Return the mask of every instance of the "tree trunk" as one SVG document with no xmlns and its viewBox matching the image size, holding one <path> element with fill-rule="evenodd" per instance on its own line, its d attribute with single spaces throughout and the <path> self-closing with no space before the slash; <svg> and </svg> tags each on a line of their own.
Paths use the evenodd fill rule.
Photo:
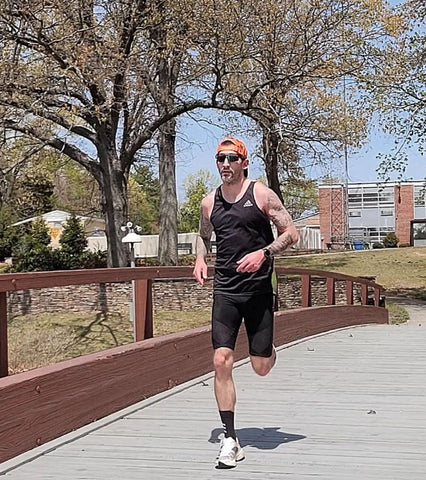
<svg viewBox="0 0 426 480">
<path fill-rule="evenodd" d="M 110 152 L 105 158 L 101 158 L 101 167 L 99 179 L 97 178 L 101 188 L 101 205 L 106 223 L 105 231 L 108 243 L 108 267 L 123 267 L 128 266 L 129 258 L 129 252 L 127 246 L 121 242 L 122 235 L 121 226 L 127 222 L 127 181 L 119 162 L 114 153 Z"/>
<path fill-rule="evenodd" d="M 262 130 L 263 156 L 265 167 L 268 185 L 278 196 L 282 202 L 283 198 L 280 188 L 280 185 L 278 173 L 278 153 L 280 140 L 276 132 L 269 128 L 265 127 Z"/>
<path fill-rule="evenodd" d="M 176 186 L 175 155 L 176 121 L 173 119 L 166 124 L 160 127 L 158 139 L 159 163 L 160 201 L 159 251 L 158 260 L 160 265 L 177 265 L 178 261 L 177 242 L 177 197 Z"/>
</svg>

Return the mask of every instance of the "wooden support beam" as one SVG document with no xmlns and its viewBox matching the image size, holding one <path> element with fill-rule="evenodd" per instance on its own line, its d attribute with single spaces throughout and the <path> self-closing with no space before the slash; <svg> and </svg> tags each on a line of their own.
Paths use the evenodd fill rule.
<svg viewBox="0 0 426 480">
<path fill-rule="evenodd" d="M 380 288 L 375 287 L 374 290 L 374 305 L 378 307 L 380 306 Z"/>
<path fill-rule="evenodd" d="M 0 292 L 0 377 L 8 376 L 8 342 L 7 319 L 7 292 Z"/>
<path fill-rule="evenodd" d="M 327 280 L 327 304 L 330 305 L 335 305 L 335 279 L 332 277 L 328 277 Z"/>
<path fill-rule="evenodd" d="M 361 305 L 367 305 L 368 291 L 368 285 L 363 283 L 362 285 L 361 283 Z"/>
<path fill-rule="evenodd" d="M 302 275 L 301 277 L 302 281 L 301 296 L 301 306 L 304 307 L 310 307 L 311 305 L 311 276 L 309 275 Z"/>
<path fill-rule="evenodd" d="M 138 341 L 153 337 L 152 290 L 152 279 L 146 280 L 134 280 L 134 287 L 135 319 L 135 340 Z"/>
<path fill-rule="evenodd" d="M 346 285 L 346 303 L 349 305 L 353 305 L 353 281 L 348 280 L 347 279 L 345 283 Z"/>
</svg>

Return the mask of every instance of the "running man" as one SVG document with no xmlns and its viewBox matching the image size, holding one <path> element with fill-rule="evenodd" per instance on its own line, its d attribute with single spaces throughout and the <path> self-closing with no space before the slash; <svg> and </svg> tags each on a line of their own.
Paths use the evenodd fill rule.
<svg viewBox="0 0 426 480">
<path fill-rule="evenodd" d="M 202 286 L 207 278 L 206 254 L 210 251 L 210 235 L 215 231 L 217 250 L 215 268 L 213 305 L 212 312 L 212 340 L 214 351 L 213 361 L 215 373 L 214 386 L 215 396 L 224 430 L 224 435 L 215 468 L 232 468 L 245 457 L 236 435 L 234 421 L 236 394 L 233 378 L 234 350 L 237 337 L 243 318 L 248 337 L 251 365 L 257 375 L 266 376 L 275 364 L 276 354 L 273 344 L 273 295 L 271 279 L 273 267 L 273 256 L 282 252 L 298 240 L 298 234 L 290 216 L 275 193 L 263 184 L 247 178 L 248 160 L 247 148 L 241 140 L 229 137 L 220 142 L 216 154 L 216 163 L 223 183 L 207 195 L 201 202 L 200 230 L 196 245 L 197 256 L 193 276 Z M 277 227 L 278 237 L 274 240 L 271 222 Z"/>
</svg>

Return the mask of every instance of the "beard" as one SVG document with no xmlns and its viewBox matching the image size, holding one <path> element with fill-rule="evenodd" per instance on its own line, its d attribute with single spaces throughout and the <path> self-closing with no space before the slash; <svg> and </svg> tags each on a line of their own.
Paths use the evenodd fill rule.
<svg viewBox="0 0 426 480">
<path fill-rule="evenodd" d="M 243 172 L 237 172 L 237 173 L 230 169 L 231 170 L 225 170 L 225 172 L 222 170 L 220 173 L 222 181 L 225 184 L 232 184 L 237 182 L 241 179 L 242 173 Z"/>
</svg>

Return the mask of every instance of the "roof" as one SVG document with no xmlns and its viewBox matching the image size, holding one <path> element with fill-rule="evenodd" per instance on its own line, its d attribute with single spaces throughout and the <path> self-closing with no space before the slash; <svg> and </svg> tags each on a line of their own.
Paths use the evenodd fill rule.
<svg viewBox="0 0 426 480">
<path fill-rule="evenodd" d="M 308 212 L 304 212 L 299 218 L 295 219 L 293 219 L 293 223 L 297 226 L 303 226 L 308 224 L 311 225 L 319 225 L 319 212 L 317 211 L 307 214 L 306 213 Z"/>
<path fill-rule="evenodd" d="M 25 219 L 15 223 L 11 226 L 17 226 L 23 224 L 32 222 L 41 217 L 47 222 L 59 222 L 61 223 L 66 222 L 71 215 L 71 213 L 65 211 L 59 210 L 54 210 L 44 214 Z M 76 215 L 77 218 L 84 221 L 92 219 L 97 220 L 102 222 L 105 220 L 91 217 Z"/>
<path fill-rule="evenodd" d="M 409 185 L 416 186 L 425 186 L 425 180 L 402 180 L 400 181 L 383 181 L 361 182 L 349 182 L 348 185 L 349 188 L 360 187 L 373 187 L 398 186 L 405 186 Z M 346 184 L 342 183 L 324 184 L 319 185 L 318 189 L 340 188 L 344 188 Z"/>
</svg>

